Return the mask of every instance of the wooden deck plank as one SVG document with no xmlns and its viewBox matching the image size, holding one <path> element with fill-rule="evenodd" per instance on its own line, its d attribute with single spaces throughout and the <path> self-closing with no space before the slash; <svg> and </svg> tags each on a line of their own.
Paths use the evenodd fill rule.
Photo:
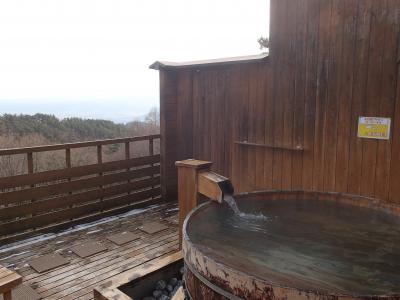
<svg viewBox="0 0 400 300">
<path fill-rule="evenodd" d="M 128 222 L 129 223 L 123 221 L 97 225 L 95 228 L 91 227 L 87 230 L 82 230 L 74 233 L 74 235 L 65 235 L 58 238 L 56 243 L 58 247 L 71 246 L 75 246 L 84 241 L 89 237 L 98 239 L 101 238 L 101 233 L 106 230 L 108 235 L 121 230 L 121 226 L 124 225 L 124 230 L 127 228 L 134 228 L 140 225 L 142 221 L 142 217 L 138 216 L 137 218 Z M 10 263 L 16 264 L 18 272 L 26 276 L 25 272 L 29 272 L 32 273 L 32 269 L 28 267 L 18 267 L 18 265 L 23 265 L 26 260 L 34 258 L 47 253 L 50 253 L 55 246 L 51 241 L 47 243 L 38 243 L 31 246 L 25 251 L 20 250 L 10 251 L 8 255 L 0 256 L 0 262 L 4 263 L 6 260 Z M 161 208 L 156 208 L 148 212 L 147 217 L 151 219 L 163 209 Z M 96 235 L 92 237 L 92 233 L 96 233 Z M 67 251 L 61 251 L 63 255 Z M 7 257 L 13 256 L 12 260 Z"/>
<path fill-rule="evenodd" d="M 94 289 L 94 293 L 95 299 L 99 299 L 103 297 L 108 299 L 118 299 L 123 298 L 123 294 L 118 289 L 119 286 L 127 284 L 143 276 L 145 276 L 159 269 L 161 269 L 171 264 L 181 261 L 183 258 L 181 251 L 177 251 L 169 255 L 158 258 L 122 273 L 108 281 L 104 285 L 100 285 Z M 80 297 L 81 298 L 87 295 Z"/>
<path fill-rule="evenodd" d="M 157 242 L 149 245 L 145 247 L 140 247 L 134 251 L 128 250 L 124 253 L 118 254 L 117 250 L 112 256 L 100 261 L 96 261 L 90 264 L 86 264 L 78 268 L 73 269 L 69 272 L 64 272 L 56 276 L 50 278 L 39 283 L 39 287 L 37 290 L 41 292 L 45 291 L 54 287 L 56 287 L 75 279 L 88 275 L 92 275 L 96 272 L 100 272 L 102 270 L 106 268 L 112 269 L 122 265 L 128 264 L 127 257 L 131 252 L 140 251 L 147 251 L 152 249 L 152 247 L 162 246 L 166 241 L 175 240 L 176 238 L 176 234 L 168 235 L 166 239 L 161 239 Z"/>
<path fill-rule="evenodd" d="M 162 234 L 158 234 L 154 236 L 149 239 L 141 239 L 127 244 L 123 246 L 119 246 L 111 247 L 114 246 L 110 243 L 107 244 L 108 248 L 108 251 L 97 254 L 83 260 L 76 256 L 71 260 L 69 265 L 62 269 L 55 270 L 46 274 L 50 282 L 54 281 L 59 278 L 60 275 L 65 276 L 69 274 L 69 272 L 75 272 L 78 268 L 79 270 L 88 268 L 94 265 L 101 264 L 105 262 L 109 261 L 116 257 L 119 257 L 124 254 L 129 253 L 138 246 L 141 248 L 156 242 L 159 240 L 170 237 L 172 235 L 168 235 L 175 231 L 170 229 Z M 32 273 L 24 277 L 27 280 L 35 280 L 38 274 L 30 272 Z M 48 279 L 40 277 L 43 279 L 40 281 L 45 281 Z"/>
<path fill-rule="evenodd" d="M 175 239 L 167 244 L 159 246 L 155 249 L 148 249 L 148 253 L 142 253 L 135 257 L 129 260 L 125 260 L 113 265 L 101 268 L 93 272 L 90 272 L 81 276 L 81 273 L 77 278 L 73 275 L 65 280 L 68 281 L 44 291 L 40 290 L 40 294 L 44 297 L 51 297 L 53 299 L 57 299 L 63 296 L 78 292 L 84 287 L 95 285 L 98 285 L 102 281 L 119 274 L 127 270 L 159 256 L 165 253 L 164 251 L 170 252 L 170 249 L 177 249 L 177 236 Z"/>
<path fill-rule="evenodd" d="M 150 256 L 145 256 L 140 259 L 138 259 L 136 263 L 129 266 L 129 268 L 126 267 L 120 267 L 119 269 L 112 272 L 106 273 L 101 276 L 92 279 L 84 282 L 86 286 L 83 290 L 78 284 L 74 286 L 69 289 L 65 290 L 51 296 L 51 299 L 79 299 L 81 295 L 86 294 L 88 290 L 92 290 L 100 284 L 104 283 L 112 277 L 117 275 L 123 272 L 128 270 L 130 268 L 133 268 L 153 259 L 161 257 L 165 255 L 168 255 L 178 250 L 179 248 L 178 242 L 177 240 L 171 243 L 170 243 L 168 248 L 163 247 L 159 250 Z M 66 294 L 71 292 L 71 294 Z"/>
<path fill-rule="evenodd" d="M 24 244 L 20 242 L 12 245 L 21 245 L 14 249 L 6 250 L 0 247 L 0 263 L 13 269 L 21 275 L 25 284 L 32 287 L 45 299 L 93 299 L 93 289 L 99 285 L 107 282 L 117 275 L 146 263 L 156 258 L 165 256 L 178 249 L 177 210 L 176 204 L 170 203 L 152 207 L 148 210 L 131 215 L 124 215 L 103 223 L 96 224 L 90 227 L 57 235 L 48 240 L 40 240 L 32 244 Z M 59 253 L 70 260 L 69 264 L 41 274 L 37 273 L 25 263 L 29 260 L 50 253 Z M 100 241 L 107 245 L 108 250 L 86 258 L 81 258 L 71 251 L 72 247 L 87 241 Z M 123 231 L 131 231 L 140 234 L 141 238 L 121 246 L 115 245 L 105 238 L 111 234 Z M 159 222 L 169 227 L 164 231 L 149 235 L 136 229 L 148 222 Z"/>
<path fill-rule="evenodd" d="M 56 238 L 57 247 L 65 247 L 65 245 L 72 246 L 76 245 L 85 240 L 90 236 L 90 238 L 102 238 L 101 233 L 106 230 L 108 234 L 121 230 L 121 226 L 126 226 L 123 228 L 134 228 L 142 223 L 143 217 L 138 216 L 133 220 L 129 220 L 129 222 L 122 220 L 119 222 L 108 222 L 94 226 L 89 227 L 88 230 L 80 230 L 71 235 L 67 234 Z M 51 252 L 55 246 L 54 244 L 53 239 L 46 243 L 38 243 L 31 245 L 28 249 L 20 248 L 21 250 L 10 251 L 8 255 L 0 256 L 0 263 L 2 263 L 6 260 L 18 265 L 20 262 L 39 255 L 37 253 L 43 254 Z M 161 212 L 162 208 L 155 208 L 148 212 L 148 217 L 152 218 Z M 8 260 L 7 256 L 14 255 L 13 260 Z M 93 237 L 92 233 L 95 233 Z"/>
<path fill-rule="evenodd" d="M 98 254 L 86 259 L 83 261 L 75 256 L 70 260 L 70 264 L 61 270 L 55 270 L 51 272 L 47 273 L 47 277 L 54 279 L 58 274 L 65 274 L 66 271 L 75 269 L 76 268 L 80 268 L 84 265 L 88 265 L 90 262 L 94 262 L 101 263 L 103 259 L 105 261 L 110 260 L 112 255 L 115 255 L 114 250 L 117 250 L 117 256 L 124 252 L 123 251 L 127 249 L 131 249 L 137 245 L 140 245 L 147 242 L 143 239 L 137 240 L 132 243 L 129 243 L 123 246 L 117 246 L 107 242 L 108 251 Z M 26 280 L 31 280 L 38 276 L 38 274 L 34 272 L 29 268 L 27 269 L 28 273 L 24 273 Z M 152 243 L 164 235 L 159 234 L 154 236 L 154 238 L 150 240 Z M 62 254 L 69 258 L 70 254 L 66 254 L 67 251 L 62 252 Z M 168 235 L 169 231 L 163 233 Z"/>
<path fill-rule="evenodd" d="M 113 249 L 109 247 L 108 251 L 98 254 L 84 260 L 82 260 L 76 257 L 72 260 L 70 265 L 60 270 L 56 270 L 47 274 L 46 278 L 41 277 L 41 281 L 51 282 L 63 277 L 69 274 L 69 271 L 73 273 L 77 270 L 85 269 L 97 264 L 101 264 L 121 255 L 121 253 L 127 252 L 139 245 L 143 247 L 142 243 L 146 245 L 146 241 L 142 240 L 139 240 L 134 243 L 127 244 L 123 247 L 117 247 Z M 33 273 L 31 276 L 26 276 L 25 279 L 38 282 Z"/>
</svg>

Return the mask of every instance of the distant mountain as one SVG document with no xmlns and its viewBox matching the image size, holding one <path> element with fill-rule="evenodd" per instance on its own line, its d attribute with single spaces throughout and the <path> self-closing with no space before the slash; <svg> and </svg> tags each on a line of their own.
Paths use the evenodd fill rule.
<svg viewBox="0 0 400 300">
<path fill-rule="evenodd" d="M 137 119 L 142 119 L 152 107 L 158 107 L 158 99 L 150 97 L 138 97 L 136 98 L 110 99 L 99 100 L 91 99 L 74 100 L 62 99 L 42 99 L 14 100 L 0 99 L 0 114 L 21 114 L 34 115 L 38 113 L 53 115 L 60 119 L 75 117 L 86 119 L 97 119 L 110 120 L 117 123 L 127 123 Z"/>
</svg>

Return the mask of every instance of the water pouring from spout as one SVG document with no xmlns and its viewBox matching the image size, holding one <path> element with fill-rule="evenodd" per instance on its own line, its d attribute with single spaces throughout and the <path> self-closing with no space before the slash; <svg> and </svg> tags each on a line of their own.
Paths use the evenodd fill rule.
<svg viewBox="0 0 400 300">
<path fill-rule="evenodd" d="M 236 201 L 233 196 L 228 194 L 224 196 L 224 200 L 229 206 L 236 215 L 240 215 L 241 213 L 241 212 L 238 207 Z"/>
<path fill-rule="evenodd" d="M 260 228 L 262 224 L 262 220 L 271 219 L 267 218 L 261 214 L 252 214 L 245 212 L 241 212 L 233 196 L 234 194 L 234 189 L 229 179 L 225 177 L 215 173 L 210 170 L 212 163 L 208 161 L 204 161 L 192 159 L 182 160 L 175 163 L 178 168 L 178 173 L 179 189 L 178 193 L 179 205 L 179 233 L 180 237 L 179 240 L 182 241 L 182 230 L 184 221 L 189 212 L 200 203 L 199 195 L 202 195 L 221 204 L 226 203 L 233 211 L 232 217 L 241 220 L 240 224 L 245 223 L 252 223 L 252 227 Z M 183 246 L 180 242 L 180 248 Z"/>
<path fill-rule="evenodd" d="M 240 211 L 240 210 L 234 197 L 230 194 L 225 194 L 224 196 L 224 200 L 228 205 L 235 215 L 241 218 L 252 220 L 267 220 L 268 218 L 261 213 L 257 214 L 247 213 Z"/>
<path fill-rule="evenodd" d="M 247 213 L 240 211 L 236 201 L 233 196 L 234 190 L 232 183 L 229 179 L 213 172 L 208 171 L 199 173 L 198 180 L 198 192 L 219 203 L 226 202 L 229 206 L 236 216 L 250 220 L 264 220 L 267 218 L 261 214 L 255 214 Z"/>
</svg>

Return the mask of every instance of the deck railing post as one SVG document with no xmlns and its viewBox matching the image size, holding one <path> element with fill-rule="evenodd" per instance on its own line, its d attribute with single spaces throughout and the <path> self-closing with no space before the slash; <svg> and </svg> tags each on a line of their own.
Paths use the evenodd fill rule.
<svg viewBox="0 0 400 300">
<path fill-rule="evenodd" d="M 28 152 L 27 155 L 27 160 L 28 174 L 33 174 L 34 172 L 33 155 L 33 153 L 32 152 Z M 31 199 L 31 202 L 34 202 L 35 200 L 36 199 Z M 31 189 L 32 188 L 36 185 L 31 185 Z M 35 215 L 33 214 L 32 214 L 28 216 L 30 216 L 31 217 Z"/>
<path fill-rule="evenodd" d="M 64 149 L 66 150 L 66 168 L 71 168 L 72 164 L 71 163 L 71 149 L 69 148 Z"/>
<path fill-rule="evenodd" d="M 149 141 L 149 155 L 152 156 L 154 155 L 154 145 L 153 138 L 150 138 Z M 154 175 L 153 172 L 151 176 L 152 180 L 154 179 Z M 151 186 L 152 192 L 154 188 L 154 187 L 153 183 Z M 153 167 L 154 165 L 153 163 L 149 166 Z M 153 200 L 153 193 L 151 197 Z"/>
<path fill-rule="evenodd" d="M 65 151 L 65 158 L 66 168 L 70 168 L 72 167 L 71 158 L 71 150 L 70 148 L 66 148 Z M 73 204 L 69 206 L 69 208 L 73 208 L 74 206 Z M 69 183 L 71 180 L 71 178 L 68 178 Z M 71 192 L 67 193 L 70 195 L 73 193 Z M 74 218 L 69 219 L 72 221 L 73 219 Z"/>
<path fill-rule="evenodd" d="M 34 172 L 33 159 L 33 154 L 32 152 L 28 152 L 27 155 L 27 162 L 28 170 L 28 174 L 32 174 Z"/>
<path fill-rule="evenodd" d="M 126 142 L 125 145 L 125 159 L 128 160 L 130 159 L 130 142 Z M 132 181 L 129 179 L 128 178 L 127 183 L 129 183 Z M 127 193 L 128 195 L 131 194 L 131 191 L 128 191 Z M 126 171 L 130 171 L 130 168 L 127 168 Z"/>
<path fill-rule="evenodd" d="M 129 159 L 130 157 L 130 144 L 131 143 L 127 142 L 125 144 L 125 159 Z"/>
<path fill-rule="evenodd" d="M 97 163 L 100 164 L 103 162 L 102 149 L 102 144 L 98 144 L 97 147 Z M 101 205 L 100 211 L 103 212 L 104 210 L 102 206 Z M 100 200 L 101 204 L 103 201 L 103 197 L 101 197 Z M 98 187 L 101 189 L 104 187 L 101 185 Z M 99 176 L 102 176 L 103 174 L 104 173 L 99 173 Z"/>
</svg>

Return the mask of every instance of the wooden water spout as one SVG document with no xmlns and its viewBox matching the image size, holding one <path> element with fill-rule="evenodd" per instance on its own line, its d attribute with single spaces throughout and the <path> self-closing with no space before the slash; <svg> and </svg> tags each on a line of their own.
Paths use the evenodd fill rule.
<svg viewBox="0 0 400 300">
<path fill-rule="evenodd" d="M 234 191 L 233 187 L 229 179 L 220 175 L 210 171 L 212 162 L 192 159 L 187 159 L 189 160 L 178 161 L 174 164 L 178 167 L 178 189 L 179 211 L 179 224 L 180 246 L 181 248 L 182 236 L 182 228 L 184 220 L 189 212 L 199 204 L 200 198 L 200 194 L 210 199 L 221 203 L 223 200 L 225 195 L 232 195 Z"/>
<path fill-rule="evenodd" d="M 203 172 L 198 172 L 198 183 L 197 185 L 198 189 L 198 193 L 203 195 L 212 200 L 222 203 L 225 195 L 233 195 L 233 188 L 229 179 L 213 172 L 207 171 Z"/>
</svg>

